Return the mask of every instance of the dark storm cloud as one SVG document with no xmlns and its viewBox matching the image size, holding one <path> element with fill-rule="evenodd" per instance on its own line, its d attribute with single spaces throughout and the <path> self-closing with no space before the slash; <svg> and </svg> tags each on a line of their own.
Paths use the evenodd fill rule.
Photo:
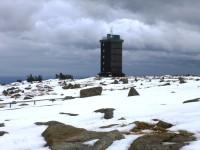
<svg viewBox="0 0 200 150">
<path fill-rule="evenodd" d="M 196 0 L 166 0 L 138 0 L 124 0 L 126 1 L 116 0 L 110 1 L 102 0 L 106 3 L 108 3 L 116 8 L 121 8 L 130 10 L 132 12 L 137 15 L 142 17 L 144 20 L 148 20 L 150 22 L 158 21 L 162 20 L 172 22 L 177 22 L 181 21 L 182 22 L 186 22 L 190 24 L 195 24 L 195 25 L 200 23 L 200 16 L 198 15 L 200 12 L 199 8 L 200 4 L 200 1 Z"/>
<path fill-rule="evenodd" d="M 138 73 L 142 74 L 156 72 L 172 72 L 175 70 L 178 72 L 193 72 L 196 68 L 196 72 L 200 72 L 196 64 L 200 63 L 200 30 L 199 26 L 200 22 L 200 2 L 197 0 L 170 0 L 166 1 L 162 0 L 133 0 L 129 1 L 113 0 L 56 0 L 37 0 L 33 1 L 21 0 L 2 0 L 0 6 L 0 65 L 1 75 L 14 74 L 18 75 L 30 73 L 54 74 L 59 71 L 68 72 L 75 74 L 93 75 L 99 72 L 99 40 L 109 32 L 112 27 L 115 34 L 120 34 L 124 40 L 124 70 L 129 73 Z M 182 67 L 181 63 L 188 64 L 188 67 Z"/>
</svg>

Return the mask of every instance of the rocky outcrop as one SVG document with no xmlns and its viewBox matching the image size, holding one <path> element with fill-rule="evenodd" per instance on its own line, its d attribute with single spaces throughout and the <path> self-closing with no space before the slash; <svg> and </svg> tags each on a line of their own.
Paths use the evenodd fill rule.
<svg viewBox="0 0 200 150">
<path fill-rule="evenodd" d="M 134 87 L 131 87 L 128 94 L 129 98 L 131 96 L 138 96 L 139 94 Z"/>
<path fill-rule="evenodd" d="M 89 131 L 85 129 L 81 128 L 78 128 L 58 122 L 54 121 L 49 121 L 51 122 L 37 123 L 35 124 L 40 125 L 48 125 L 47 129 L 42 133 L 42 135 L 46 141 L 51 150 L 101 150 L 105 149 L 110 146 L 113 142 L 113 141 L 123 139 L 124 137 L 120 132 L 116 130 L 108 132 L 99 132 Z M 85 144 L 83 143 L 95 139 L 99 139 L 99 140 L 95 142 L 93 146 Z"/>
<path fill-rule="evenodd" d="M 170 132 L 161 132 L 157 133 L 153 132 L 140 137 L 135 140 L 131 145 L 129 149 L 130 150 L 179 150 L 184 146 L 188 144 L 188 142 L 195 140 L 195 136 L 194 138 L 193 135 L 187 132 L 187 134 L 180 132 L 176 133 Z M 186 132 L 185 130 L 184 132 Z"/>
<path fill-rule="evenodd" d="M 129 150 L 179 150 L 190 142 L 195 140 L 196 139 L 193 135 L 192 133 L 182 130 L 180 130 L 176 132 L 168 131 L 167 129 L 172 127 L 173 125 L 169 123 L 159 120 L 157 120 L 158 122 L 154 124 L 152 123 L 141 122 L 139 121 L 134 122 L 136 126 L 130 131 L 135 132 L 143 135 L 134 141 L 133 142 L 129 148 Z M 152 132 L 149 132 L 145 133 L 145 130 L 149 130 Z"/>
<path fill-rule="evenodd" d="M 89 131 L 85 129 L 81 128 L 77 128 L 70 125 L 66 125 L 62 123 L 55 121 L 50 121 L 48 122 L 38 122 L 34 124 L 39 125 L 47 125 L 47 128 L 42 134 L 47 143 L 46 145 L 52 150 L 103 150 L 109 147 L 114 141 L 123 139 L 125 137 L 120 132 L 116 130 L 108 132 L 101 132 Z M 138 134 L 142 136 L 133 141 L 128 150 L 179 150 L 190 142 L 196 139 L 193 134 L 185 130 L 171 131 L 167 130 L 174 125 L 172 124 L 161 120 L 155 119 L 156 123 L 152 123 L 142 122 L 138 121 L 134 122 L 135 126 L 131 131 L 123 134 Z M 108 126 L 102 126 L 102 128 L 109 128 L 118 124 L 112 124 Z M 94 144 L 92 145 L 87 144 L 88 141 L 94 141 Z M 98 112 L 103 112 L 103 110 L 98 110 Z"/>
<path fill-rule="evenodd" d="M 94 87 L 92 88 L 84 89 L 80 90 L 80 96 L 81 98 L 94 96 L 101 95 L 102 91 L 102 87 Z"/>
<path fill-rule="evenodd" d="M 116 109 L 112 108 L 103 108 L 101 109 L 96 110 L 93 112 L 97 112 L 104 113 L 104 119 L 109 119 L 113 118 L 113 111 Z"/>
</svg>

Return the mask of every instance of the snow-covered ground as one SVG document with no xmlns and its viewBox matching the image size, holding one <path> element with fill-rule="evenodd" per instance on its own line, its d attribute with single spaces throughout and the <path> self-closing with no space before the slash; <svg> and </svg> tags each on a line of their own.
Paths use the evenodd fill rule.
<svg viewBox="0 0 200 150">
<path fill-rule="evenodd" d="M 143 121 L 152 122 L 152 119 L 159 119 L 174 124 L 174 125 L 170 130 L 176 130 L 180 129 L 187 130 L 194 133 L 198 140 L 190 143 L 190 145 L 184 147 L 183 150 L 200 150 L 200 102 L 187 103 L 183 104 L 183 101 L 196 98 L 200 98 L 200 77 L 189 76 L 185 78 L 186 83 L 182 84 L 179 83 L 178 77 L 169 76 L 165 76 L 164 82 L 160 82 L 160 77 L 137 77 L 138 81 L 135 81 L 135 77 L 128 77 L 129 83 L 124 85 L 121 81 L 119 84 L 112 84 L 115 79 L 111 78 L 103 78 L 99 80 L 94 77 L 71 81 L 72 80 L 60 81 L 56 79 L 43 81 L 42 83 L 36 83 L 30 84 L 25 81 L 21 83 L 14 83 L 6 85 L 0 85 L 0 114 L 0 123 L 4 123 L 6 127 L 0 127 L 0 131 L 5 131 L 9 133 L 0 137 L 0 150 L 45 150 L 49 148 L 43 146 L 46 143 L 41 134 L 46 128 L 46 126 L 38 126 L 33 123 L 38 122 L 44 122 L 54 120 L 67 124 L 95 131 L 110 131 L 116 129 L 120 131 L 129 131 L 135 124 L 129 124 L 135 121 Z M 126 150 L 137 136 L 138 135 L 125 135 L 126 138 L 115 142 L 107 149 L 109 150 L 116 150 L 114 149 Z M 101 96 L 97 96 L 85 98 L 79 98 L 80 89 L 102 85 L 103 91 Z M 108 120 L 103 119 L 103 114 L 93 112 L 96 110 L 102 108 L 113 108 L 115 109 L 113 118 Z M 3 95 L 2 92 L 14 86 L 18 90 L 18 98 L 15 94 L 7 96 Z M 61 89 L 64 83 L 80 84 L 82 88 L 74 89 Z M 139 92 L 140 96 L 127 97 L 130 87 L 134 87 Z M 60 112 L 79 114 L 78 116 L 61 115 Z M 61 100 L 67 96 L 72 96 L 77 98 L 70 100 Z M 112 124 L 119 124 L 110 128 L 99 128 L 102 126 L 110 125 Z M 24 100 L 24 97 L 32 95 L 32 99 Z M 19 101 L 20 103 L 10 105 L 10 103 L 14 101 Z M 166 83 L 170 83 L 170 85 L 162 86 Z M 24 106 L 20 105 L 25 103 L 29 105 Z M 32 102 L 35 100 L 45 100 L 41 101 Z M 55 99 L 55 101 L 51 101 L 47 99 Z M 126 120 L 118 120 L 123 117 Z"/>
</svg>

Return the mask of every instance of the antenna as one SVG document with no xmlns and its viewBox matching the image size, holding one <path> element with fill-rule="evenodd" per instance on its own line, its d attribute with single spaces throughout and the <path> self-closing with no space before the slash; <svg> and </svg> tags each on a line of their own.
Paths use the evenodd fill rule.
<svg viewBox="0 0 200 150">
<path fill-rule="evenodd" d="M 111 37 L 113 34 L 113 26 L 112 28 L 111 26 L 110 31 Z"/>
</svg>

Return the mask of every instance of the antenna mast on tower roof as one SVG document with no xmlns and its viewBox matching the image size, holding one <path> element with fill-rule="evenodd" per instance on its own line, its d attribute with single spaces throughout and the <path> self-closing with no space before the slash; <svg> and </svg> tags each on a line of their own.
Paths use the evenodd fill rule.
<svg viewBox="0 0 200 150">
<path fill-rule="evenodd" d="M 113 26 L 112 28 L 111 26 L 110 31 L 111 37 L 113 34 Z"/>
</svg>

